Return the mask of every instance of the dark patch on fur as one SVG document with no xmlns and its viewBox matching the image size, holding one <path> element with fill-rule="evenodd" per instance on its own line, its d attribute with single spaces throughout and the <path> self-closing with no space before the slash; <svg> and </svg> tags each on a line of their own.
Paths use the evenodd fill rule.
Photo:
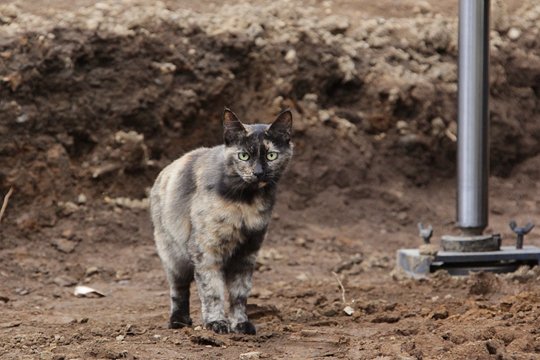
<svg viewBox="0 0 540 360">
<path fill-rule="evenodd" d="M 267 229 L 265 226 L 263 229 L 257 230 L 250 230 L 246 228 L 241 228 L 242 236 L 245 238 L 243 242 L 238 245 L 231 256 L 226 263 L 225 266 L 226 275 L 229 276 L 236 273 L 245 271 L 255 266 L 247 258 L 251 255 L 256 253 L 260 248 L 263 242 Z"/>
<path fill-rule="evenodd" d="M 251 204 L 258 195 L 273 202 L 275 198 L 275 184 L 267 184 L 264 188 L 259 188 L 257 183 L 247 184 L 240 176 L 229 176 L 223 175 L 217 185 L 217 189 L 219 194 L 226 199 L 233 201 L 244 203 Z"/>
<path fill-rule="evenodd" d="M 194 166 L 196 159 L 200 156 L 196 155 L 191 155 L 191 157 L 187 160 L 183 170 L 180 175 L 180 187 L 187 193 L 191 194 L 195 192 L 197 187 L 196 184 Z"/>
<path fill-rule="evenodd" d="M 245 239 L 245 243 L 243 244 L 252 243 L 261 243 L 264 238 L 267 229 L 266 225 L 264 228 L 258 229 L 250 229 L 244 226 L 240 229 L 242 234 Z"/>
<path fill-rule="evenodd" d="M 189 299 L 190 295 L 189 288 L 185 291 L 177 297 L 172 297 L 172 300 L 176 308 L 171 314 L 169 323 L 169 327 L 174 329 L 193 325 L 192 324 L 192 320 L 189 313 L 190 309 Z"/>
<path fill-rule="evenodd" d="M 265 138 L 269 140 L 275 144 L 278 148 L 282 149 L 286 149 L 290 147 L 290 136 L 287 136 L 281 133 L 270 132 L 266 134 Z"/>
</svg>

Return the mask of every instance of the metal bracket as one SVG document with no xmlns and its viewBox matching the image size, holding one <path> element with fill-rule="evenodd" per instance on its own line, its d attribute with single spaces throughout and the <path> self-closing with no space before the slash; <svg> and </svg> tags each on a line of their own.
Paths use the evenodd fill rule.
<svg viewBox="0 0 540 360">
<path fill-rule="evenodd" d="M 418 223 L 419 234 L 422 238 L 424 242 L 424 244 L 430 244 L 430 240 L 433 234 L 433 229 L 431 225 L 428 225 L 427 229 L 426 227 L 425 229 L 422 223 Z"/>
<path fill-rule="evenodd" d="M 514 220 L 510 221 L 509 225 L 512 231 L 517 235 L 516 242 L 516 249 L 522 249 L 523 247 L 524 240 L 524 236 L 530 232 L 534 227 L 535 226 L 533 223 L 529 222 L 524 226 L 522 227 L 518 227 L 516 222 Z"/>
</svg>

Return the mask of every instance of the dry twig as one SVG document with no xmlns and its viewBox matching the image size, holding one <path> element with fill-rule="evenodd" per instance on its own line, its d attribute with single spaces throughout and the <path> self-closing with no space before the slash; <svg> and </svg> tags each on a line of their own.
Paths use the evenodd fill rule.
<svg viewBox="0 0 540 360">
<path fill-rule="evenodd" d="M 3 200 L 3 202 L 2 206 L 0 210 L 0 222 L 1 222 L 6 209 L 10 198 L 13 192 L 13 187 L 10 187 L 9 191 L 8 191 Z"/>
<path fill-rule="evenodd" d="M 343 303 L 346 304 L 345 291 L 345 289 L 340 279 L 338 274 L 337 273 L 332 271 L 332 273 L 336 279 L 341 289 L 341 294 Z"/>
</svg>

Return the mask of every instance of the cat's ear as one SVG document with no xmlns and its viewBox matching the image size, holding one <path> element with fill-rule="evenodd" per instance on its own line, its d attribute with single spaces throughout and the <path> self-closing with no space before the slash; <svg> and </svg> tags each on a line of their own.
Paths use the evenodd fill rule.
<svg viewBox="0 0 540 360">
<path fill-rule="evenodd" d="M 268 132 L 282 138 L 286 141 L 290 141 L 291 136 L 292 132 L 292 113 L 288 108 L 277 115 L 276 119 L 274 121 L 270 126 Z"/>
<path fill-rule="evenodd" d="M 233 143 L 246 133 L 246 129 L 235 114 L 229 109 L 225 107 L 223 114 L 224 139 L 226 145 Z"/>
</svg>

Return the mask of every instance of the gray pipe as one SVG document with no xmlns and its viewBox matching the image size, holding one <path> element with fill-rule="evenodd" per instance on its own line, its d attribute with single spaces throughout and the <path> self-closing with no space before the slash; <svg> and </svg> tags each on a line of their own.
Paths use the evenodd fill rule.
<svg viewBox="0 0 540 360">
<path fill-rule="evenodd" d="M 457 217 L 458 225 L 465 234 L 481 234 L 488 222 L 488 187 L 489 165 L 489 141 L 488 137 L 489 125 L 488 101 L 489 91 L 489 14 L 490 4 L 489 0 L 460 0 L 459 17 L 459 75 L 458 90 L 459 94 L 458 103 L 458 160 Z"/>
</svg>

